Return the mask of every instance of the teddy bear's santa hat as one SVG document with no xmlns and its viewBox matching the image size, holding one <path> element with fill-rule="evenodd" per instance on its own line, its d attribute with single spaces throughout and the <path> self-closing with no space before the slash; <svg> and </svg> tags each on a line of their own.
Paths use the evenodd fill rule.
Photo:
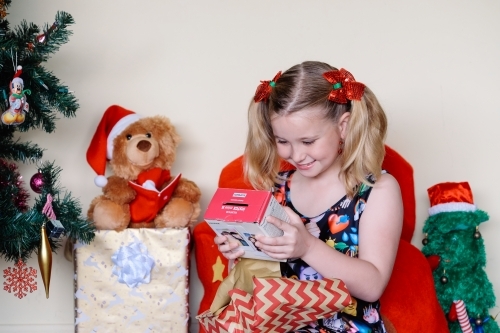
<svg viewBox="0 0 500 333">
<path fill-rule="evenodd" d="M 134 112 L 117 105 L 112 105 L 105 111 L 88 148 L 86 156 L 88 163 L 97 174 L 98 175 L 94 180 L 95 184 L 100 187 L 104 187 L 107 183 L 107 178 L 103 175 L 105 175 L 107 161 L 111 160 L 113 152 L 113 141 L 123 130 L 133 123 L 139 120 L 142 117 Z"/>
<path fill-rule="evenodd" d="M 427 190 L 430 201 L 429 216 L 444 212 L 455 212 L 459 211 L 466 212 L 474 212 L 477 208 L 473 201 L 473 197 L 471 189 L 468 182 L 445 182 L 434 185 Z"/>
</svg>

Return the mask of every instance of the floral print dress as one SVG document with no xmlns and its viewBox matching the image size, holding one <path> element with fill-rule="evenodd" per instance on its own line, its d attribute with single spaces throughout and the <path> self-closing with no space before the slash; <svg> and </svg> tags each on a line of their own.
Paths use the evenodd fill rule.
<svg viewBox="0 0 500 333">
<path fill-rule="evenodd" d="M 312 234 L 325 242 L 334 249 L 351 257 L 358 257 L 358 239 L 359 221 L 365 207 L 366 202 L 370 194 L 372 187 L 362 184 L 359 190 L 351 200 L 345 196 L 323 213 L 314 217 L 308 217 L 304 216 L 294 208 L 290 198 L 290 183 L 295 170 L 280 172 L 280 180 L 276 185 L 274 194 L 277 200 L 283 205 L 288 206 L 301 217 L 308 231 Z M 352 297 L 351 304 L 340 313 L 334 313 L 331 317 L 319 320 L 293 332 L 302 333 L 386 333 L 380 314 L 380 301 L 368 302 Z M 306 280 L 323 279 L 319 273 L 300 259 L 295 259 L 281 264 L 281 270 L 284 277 Z M 369 182 L 373 183 L 373 179 L 368 177 Z"/>
</svg>

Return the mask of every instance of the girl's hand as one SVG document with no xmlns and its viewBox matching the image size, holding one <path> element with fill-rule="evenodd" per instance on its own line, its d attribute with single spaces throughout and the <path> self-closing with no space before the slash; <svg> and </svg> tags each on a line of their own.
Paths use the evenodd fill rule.
<svg viewBox="0 0 500 333">
<path fill-rule="evenodd" d="M 236 250 L 240 245 L 240 243 L 231 237 L 223 236 L 217 236 L 214 240 L 215 244 L 219 245 L 218 246 L 219 251 L 223 254 L 225 258 L 229 259 L 229 260 L 238 258 L 244 254 L 244 250 L 240 249 Z"/>
<path fill-rule="evenodd" d="M 255 245 L 272 258 L 279 259 L 300 258 L 308 251 L 316 239 L 316 238 L 307 231 L 300 217 L 296 214 L 288 207 L 284 207 L 290 219 L 290 224 L 271 216 L 267 217 L 267 221 L 284 231 L 284 235 L 279 237 L 269 237 L 261 235 L 256 235 L 257 241 Z"/>
</svg>

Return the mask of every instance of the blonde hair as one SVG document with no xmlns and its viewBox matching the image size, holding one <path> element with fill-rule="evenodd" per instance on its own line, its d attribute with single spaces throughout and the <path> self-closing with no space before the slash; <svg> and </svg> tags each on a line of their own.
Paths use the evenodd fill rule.
<svg viewBox="0 0 500 333">
<path fill-rule="evenodd" d="M 307 107 L 320 106 L 325 112 L 325 118 L 337 123 L 341 116 L 346 112 L 350 112 L 350 117 L 342 154 L 337 158 L 341 158 L 341 168 L 340 177 L 346 190 L 347 195 L 352 198 L 361 182 L 370 185 L 366 179 L 367 175 L 371 174 L 377 179 L 381 173 L 381 166 L 385 153 L 384 143 L 387 127 L 387 120 L 384 112 L 372 91 L 367 86 L 360 101 L 354 100 L 345 104 L 337 103 L 327 100 L 333 86 L 323 77 L 323 73 L 337 69 L 323 62 L 307 61 L 292 67 L 283 73 L 274 86 L 268 99 L 257 103 L 251 101 L 248 112 L 248 118 L 249 128 L 244 157 L 244 169 L 245 177 L 254 188 L 268 190 L 274 186 L 278 176 L 281 160 L 277 153 L 276 143 L 271 125 L 271 118 L 277 115 L 282 116 L 297 112 Z"/>
</svg>

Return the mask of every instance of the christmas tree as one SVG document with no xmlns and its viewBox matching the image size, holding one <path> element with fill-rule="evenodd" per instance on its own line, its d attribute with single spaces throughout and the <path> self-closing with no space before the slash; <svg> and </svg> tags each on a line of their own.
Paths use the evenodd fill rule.
<svg viewBox="0 0 500 333">
<path fill-rule="evenodd" d="M 67 41 L 71 33 L 67 27 L 74 23 L 72 16 L 64 12 L 57 12 L 53 25 L 45 24 L 41 30 L 36 24 L 23 21 L 12 31 L 6 18 L 10 0 L 0 0 L 0 112 L 2 116 L 0 126 L 0 256 L 9 261 L 27 260 L 34 252 L 38 253 L 39 261 L 46 261 L 49 255 L 62 244 L 61 234 L 88 243 L 94 238 L 94 226 L 81 216 L 80 203 L 59 185 L 58 180 L 61 169 L 52 162 L 42 161 L 43 149 L 36 144 L 22 141 L 22 133 L 35 129 L 41 129 L 48 133 L 53 133 L 58 113 L 66 117 L 74 117 L 78 106 L 76 98 L 53 74 L 41 65 Z M 29 193 L 18 169 L 19 163 L 35 163 L 38 167 L 38 171 L 30 180 L 31 189 L 36 193 L 31 208 L 28 203 Z M 46 274 L 41 267 L 42 275 Z"/>
<path fill-rule="evenodd" d="M 447 317 L 451 333 L 472 332 L 496 333 L 500 331 L 498 324 L 495 317 L 490 316 L 489 310 L 495 306 L 495 297 L 492 286 L 484 269 L 486 262 L 486 257 L 484 243 L 478 226 L 489 219 L 487 213 L 475 207 L 471 190 L 467 182 L 457 183 L 438 183 L 427 190 L 432 205 L 429 211 L 429 216 L 424 225 L 423 231 L 425 235 L 422 251 L 427 258 L 432 268 L 438 299 Z"/>
</svg>

